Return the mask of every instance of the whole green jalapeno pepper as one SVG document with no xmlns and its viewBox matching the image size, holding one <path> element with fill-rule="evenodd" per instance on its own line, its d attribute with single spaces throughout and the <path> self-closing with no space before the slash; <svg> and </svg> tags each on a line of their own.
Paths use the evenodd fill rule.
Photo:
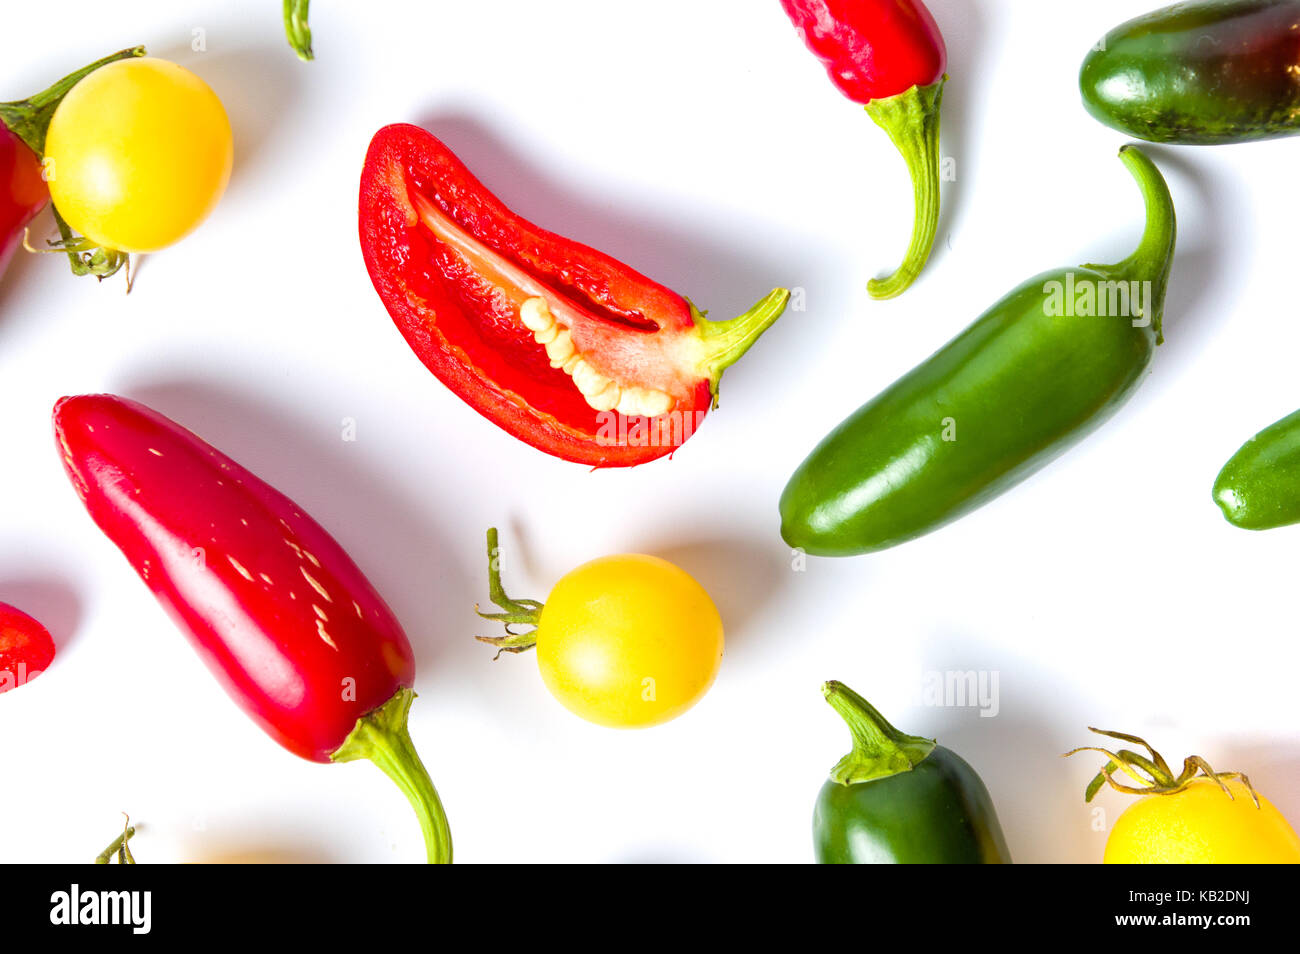
<svg viewBox="0 0 1300 954">
<path fill-rule="evenodd" d="M 1219 473 L 1213 488 L 1214 499 L 1229 522 L 1244 529 L 1262 530 L 1300 523 L 1300 410 L 1260 432 L 1236 452 Z"/>
<path fill-rule="evenodd" d="M 814 817 L 814 847 L 817 863 L 1010 863 L 1011 859 L 991 797 L 975 770 L 950 750 L 930 740 L 900 733 L 869 703 L 842 683 L 832 681 L 823 685 L 824 697 L 846 721 L 853 739 L 852 751 L 836 764 L 818 796 Z"/>
<path fill-rule="evenodd" d="M 881 550 L 922 535 L 964 515 L 1037 471 L 1116 411 L 1139 385 L 1161 336 L 1164 297 L 1175 245 L 1176 217 L 1168 189 L 1156 166 L 1137 147 L 1125 146 L 1119 155 L 1140 186 L 1146 205 L 1146 228 L 1136 252 L 1115 265 L 1090 265 L 1044 273 L 1017 287 L 944 347 L 845 420 L 801 464 L 780 496 L 781 534 L 790 546 L 814 555 L 845 556 Z"/>
<path fill-rule="evenodd" d="M 1225 144 L 1300 134 L 1300 86 L 1295 75 L 1300 66 L 1300 0 L 1202 0 L 1172 5 L 1129 21 L 1111 31 L 1086 57 L 1079 75 L 1085 108 L 1101 122 L 1136 138 L 1170 144 Z"/>
</svg>

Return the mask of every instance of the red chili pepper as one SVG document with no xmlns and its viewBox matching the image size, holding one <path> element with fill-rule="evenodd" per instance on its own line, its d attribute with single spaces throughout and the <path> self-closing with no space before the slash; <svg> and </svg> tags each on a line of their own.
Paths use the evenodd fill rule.
<svg viewBox="0 0 1300 954">
<path fill-rule="evenodd" d="M 0 694 L 25 684 L 47 670 L 55 655 L 55 645 L 48 631 L 35 619 L 7 604 L 0 603 Z"/>
<path fill-rule="evenodd" d="M 142 46 L 113 54 L 67 76 L 45 91 L 22 101 L 0 103 L 0 276 L 4 272 L 14 252 L 22 240 L 27 226 L 50 199 L 41 164 L 48 125 L 57 107 L 67 93 L 83 78 L 101 67 L 117 60 L 146 54 Z M 74 273 L 106 277 L 116 272 L 126 260 L 120 253 L 96 248 L 75 237 L 56 212 L 56 222 L 62 234 L 62 240 L 53 244 L 55 248 L 69 252 Z"/>
<path fill-rule="evenodd" d="M 63 398 L 54 408 L 54 429 L 68 475 L 95 523 L 118 547 L 180 627 L 232 698 L 276 741 L 299 756 L 319 763 L 371 759 L 400 786 L 420 817 L 430 861 L 451 861 L 450 836 L 442 805 L 405 729 L 415 671 L 412 649 L 394 614 L 338 543 L 292 501 L 181 426 L 143 405 L 109 395 Z"/>
<path fill-rule="evenodd" d="M 508 210 L 432 133 L 404 123 L 381 128 L 371 143 L 360 182 L 360 243 L 373 284 L 409 345 L 438 378 L 477 411 L 519 439 L 558 457 L 594 466 L 634 466 L 670 453 L 692 434 L 716 399 L 719 378 L 783 311 L 789 292 L 777 288 L 742 317 L 726 322 L 710 322 L 689 301 L 600 252 L 541 229 Z"/>
<path fill-rule="evenodd" d="M 907 162 L 914 188 L 915 218 L 912 240 L 904 262 L 891 277 L 869 282 L 869 293 L 876 298 L 897 297 L 913 283 L 927 262 L 937 231 L 939 204 L 939 117 L 947 58 L 945 43 L 931 14 L 920 0 L 781 0 L 782 5 L 808 47 L 824 64 L 832 81 L 850 100 L 864 105 L 875 122 L 885 129 Z"/>
</svg>

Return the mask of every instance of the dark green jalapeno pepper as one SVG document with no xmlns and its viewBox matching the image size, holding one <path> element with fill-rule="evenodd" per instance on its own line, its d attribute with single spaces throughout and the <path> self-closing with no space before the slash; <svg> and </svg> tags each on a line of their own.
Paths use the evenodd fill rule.
<svg viewBox="0 0 1300 954">
<path fill-rule="evenodd" d="M 1079 82 L 1086 110 L 1103 123 L 1139 139 L 1174 144 L 1224 144 L 1291 135 L 1300 132 L 1300 0 L 1204 0 L 1168 6 L 1128 22 L 1111 31 L 1084 60 Z"/>
<path fill-rule="evenodd" d="M 1126 146 L 1119 155 L 1142 189 L 1148 219 L 1138 250 L 1118 264 L 1085 266 L 1044 273 L 1017 287 L 944 347 L 844 421 L 801 463 L 779 500 L 783 537 L 789 545 L 814 555 L 845 556 L 879 550 L 910 540 L 960 517 L 1029 476 L 1111 415 L 1136 389 L 1159 341 L 1165 292 L 1175 244 L 1175 213 L 1167 186 L 1153 163 L 1136 147 Z"/>
<path fill-rule="evenodd" d="M 1214 484 L 1213 495 L 1228 522 L 1245 529 L 1262 530 L 1300 523 L 1300 410 L 1265 429 L 1240 448 L 1221 470 Z"/>
<path fill-rule="evenodd" d="M 822 686 L 826 699 L 846 721 L 853 739 L 852 751 L 837 763 L 818 797 L 814 817 L 814 850 L 818 863 L 1010 863 L 1011 859 L 989 792 L 975 771 L 956 754 L 933 741 L 900 733 L 869 703 L 843 684 L 832 681 Z"/>
</svg>

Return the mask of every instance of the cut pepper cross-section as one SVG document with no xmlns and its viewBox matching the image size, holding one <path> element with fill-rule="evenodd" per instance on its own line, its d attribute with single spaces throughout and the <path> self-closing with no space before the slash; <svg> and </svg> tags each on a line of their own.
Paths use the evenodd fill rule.
<svg viewBox="0 0 1300 954">
<path fill-rule="evenodd" d="M 543 230 L 515 215 L 482 186 L 442 142 L 418 126 L 396 125 L 379 130 L 371 144 L 360 184 L 360 239 L 371 279 L 403 336 L 425 365 L 463 400 L 512 435 L 554 456 L 594 466 L 632 466 L 669 454 L 690 437 L 716 399 L 719 378 L 784 310 L 789 292 L 777 288 L 744 315 L 731 321 L 709 322 L 689 301 L 602 253 Z"/>
</svg>

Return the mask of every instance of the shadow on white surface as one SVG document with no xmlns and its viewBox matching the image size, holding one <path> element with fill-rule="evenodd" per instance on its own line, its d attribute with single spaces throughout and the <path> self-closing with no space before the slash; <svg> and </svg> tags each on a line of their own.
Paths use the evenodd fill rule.
<svg viewBox="0 0 1300 954">
<path fill-rule="evenodd" d="M 1189 362 L 1217 334 L 1228 315 L 1212 313 L 1211 302 L 1232 267 L 1233 256 L 1250 254 L 1241 248 L 1240 236 L 1232 236 L 1228 210 L 1230 206 L 1244 207 L 1233 184 L 1214 174 L 1196 155 L 1179 148 L 1140 143 L 1168 180 L 1179 217 L 1179 235 L 1165 305 L 1165 342 L 1156 357 L 1166 364 Z M 1195 221 L 1195 229 L 1186 224 Z"/>
<path fill-rule="evenodd" d="M 414 647 L 420 668 L 429 667 L 445 645 L 444 640 L 462 637 L 454 625 L 470 583 L 452 560 L 437 560 L 440 554 L 451 552 L 443 543 L 443 533 L 430 517 L 431 507 L 405 497 L 399 488 L 382 477 L 386 463 L 371 456 L 349 453 L 347 444 L 307 425 L 290 411 L 270 404 L 265 396 L 248 394 L 216 384 L 165 380 L 131 385 L 121 392 L 173 418 L 296 501 L 344 546 L 400 619 Z"/>
<path fill-rule="evenodd" d="M 768 604 L 778 593 L 782 580 L 793 575 L 786 572 L 785 550 L 768 540 L 738 536 L 733 538 L 688 539 L 673 544 L 647 547 L 646 552 L 676 564 L 697 580 L 712 597 L 723 620 L 726 653 L 747 653 L 759 627 L 751 627 L 751 622 L 762 617 Z"/>
<path fill-rule="evenodd" d="M 38 575 L 14 577 L 0 577 L 0 602 L 8 603 L 40 622 L 49 631 L 58 651 L 63 651 L 77 634 L 83 615 L 82 599 L 76 590 L 68 583 L 51 575 Z"/>
<path fill-rule="evenodd" d="M 717 210 L 717 224 L 692 228 L 680 221 L 670 221 L 642 206 L 632 209 L 613 205 L 596 190 L 579 194 L 543 171 L 543 166 L 475 117 L 453 112 L 428 114 L 412 120 L 445 142 L 479 180 L 512 210 L 542 228 L 590 246 L 621 261 L 655 281 L 688 297 L 717 320 L 738 316 L 774 287 L 793 283 L 794 276 L 811 274 L 812 251 L 779 246 L 780 237 L 774 222 L 770 234 L 752 234 L 739 240 L 733 223 L 726 222 L 726 210 Z M 766 341 L 781 333 L 781 321 L 764 335 Z"/>
<path fill-rule="evenodd" d="M 987 63 L 983 18 L 973 0 L 928 0 L 927 4 L 944 36 L 949 58 L 948 71 L 949 79 L 945 86 L 941 117 L 941 156 L 956 160 L 956 181 L 942 183 L 940 215 L 933 265 L 940 265 L 947 252 L 947 238 L 958 224 L 970 189 L 977 187 L 970 165 L 974 154 L 967 148 L 971 131 L 980 127 L 977 112 L 988 108 L 988 104 L 972 99 L 977 73 L 991 69 L 993 64 Z"/>
<path fill-rule="evenodd" d="M 283 43 L 249 43 L 242 41 L 223 43 L 220 39 L 222 31 L 210 30 L 207 51 L 195 51 L 191 45 L 176 45 L 149 51 L 151 55 L 172 61 L 192 71 L 212 87 L 222 101 L 231 123 L 235 157 L 230 188 L 237 188 L 273 153 L 276 139 L 286 141 L 292 138 L 294 122 L 305 76 L 301 64 Z M 282 184 L 292 189 L 292 179 Z"/>
</svg>

